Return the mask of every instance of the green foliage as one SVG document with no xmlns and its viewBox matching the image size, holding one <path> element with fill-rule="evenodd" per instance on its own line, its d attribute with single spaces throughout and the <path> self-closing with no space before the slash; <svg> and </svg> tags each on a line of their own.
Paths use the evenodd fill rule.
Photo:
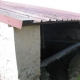
<svg viewBox="0 0 80 80">
<path fill-rule="evenodd" d="M 80 80 L 80 76 L 79 77 L 78 75 L 77 80 Z"/>
</svg>

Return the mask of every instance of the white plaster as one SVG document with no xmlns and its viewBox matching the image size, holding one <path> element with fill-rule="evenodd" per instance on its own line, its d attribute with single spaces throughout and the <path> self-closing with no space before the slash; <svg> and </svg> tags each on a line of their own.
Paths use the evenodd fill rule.
<svg viewBox="0 0 80 80">
<path fill-rule="evenodd" d="M 14 45 L 15 47 L 14 42 L 14 32 L 13 27 L 8 27 L 8 25 L 4 23 L 0 22 L 0 80 L 18 80 L 17 74 L 18 75 L 17 69 L 16 56 L 15 52 L 15 48 Z"/>
<path fill-rule="evenodd" d="M 40 27 L 41 26 L 37 25 L 26 26 L 22 27 L 21 31 L 20 29 L 12 28 L 14 27 L 9 27 L 7 24 L 0 22 L 0 80 L 39 80 L 40 74 Z"/>
</svg>

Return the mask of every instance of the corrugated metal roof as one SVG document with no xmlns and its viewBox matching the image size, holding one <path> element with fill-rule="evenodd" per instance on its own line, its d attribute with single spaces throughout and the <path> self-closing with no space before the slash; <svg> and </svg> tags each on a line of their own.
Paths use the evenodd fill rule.
<svg viewBox="0 0 80 80">
<path fill-rule="evenodd" d="M 0 1 L 0 14 L 2 14 L 10 17 L 13 18 L 17 19 L 22 21 L 22 25 L 24 25 L 25 23 L 25 25 L 29 23 L 47 23 L 59 21 L 79 21 L 80 19 L 80 14 L 70 12 L 59 10 L 48 8 L 36 6 L 28 5 L 21 4 L 8 2 L 2 1 Z"/>
</svg>

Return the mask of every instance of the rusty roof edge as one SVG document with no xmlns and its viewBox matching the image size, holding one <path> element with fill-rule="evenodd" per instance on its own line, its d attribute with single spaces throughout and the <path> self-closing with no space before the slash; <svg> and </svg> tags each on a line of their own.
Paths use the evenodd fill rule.
<svg viewBox="0 0 80 80">
<path fill-rule="evenodd" d="M 31 6 L 27 5 L 27 6 L 19 3 L 16 3 L 4 1 L 0 1 L 0 5 L 1 3 L 0 8 L 0 16 L 4 18 L 5 19 L 0 19 L 1 22 L 4 22 L 14 27 L 21 29 L 23 27 L 21 26 L 26 26 L 28 24 L 49 24 L 47 23 L 51 24 L 49 23 L 54 23 L 57 22 L 55 23 L 62 22 L 60 23 L 65 22 L 71 22 L 80 21 L 80 14 L 76 13 L 74 13 L 66 11 L 58 10 L 49 8 L 37 7 L 34 6 L 34 7 L 30 5 Z M 14 8 L 16 7 L 16 4 L 18 4 L 17 8 L 22 8 L 22 10 Z M 1 11 L 1 10 L 5 10 L 2 12 L 6 13 L 4 15 Z M 11 13 L 12 15 L 13 16 L 10 15 Z M 14 16 L 18 15 L 17 16 L 17 17 Z M 13 3 L 12 5 L 10 4 Z M 6 17 L 7 15 L 7 19 Z M 44 11 L 41 11 L 42 10 Z"/>
<path fill-rule="evenodd" d="M 25 22 L 26 22 L 26 24 L 31 24 L 34 21 L 25 16 L 18 13 L 12 12 L 12 11 L 5 10 L 0 8 L 0 22 L 2 22 L 17 28 L 16 28 L 21 29 L 23 25 L 25 25 Z M 3 11 L 2 10 L 3 10 Z M 4 12 L 3 12 L 4 11 Z"/>
<path fill-rule="evenodd" d="M 59 11 L 63 13 L 70 14 L 79 15 L 80 17 L 80 14 L 75 12 L 72 12 L 64 10 L 56 9 L 44 7 L 40 6 L 32 5 L 20 3 L 18 3 L 7 1 L 0 1 L 0 4 L 4 5 L 13 5 L 13 6 L 17 4 L 17 6 L 24 7 L 26 7 L 26 5 L 30 7 L 33 7 L 34 6 L 34 8 L 39 8 L 47 10 L 55 10 Z M 13 4 L 11 4 L 11 3 L 12 3 Z"/>
<path fill-rule="evenodd" d="M 32 7 L 34 6 L 36 8 L 42 8 L 48 10 L 46 9 L 50 10 L 54 10 L 52 9 L 59 11 L 61 11 L 63 13 L 67 13 L 68 12 L 68 14 L 80 15 L 80 13 L 74 12 L 64 10 L 51 8 L 39 6 L 27 4 L 21 3 L 12 2 L 8 1 L 0 1 L 0 4 L 6 5 L 16 5 L 16 3 L 18 7 L 19 6 L 26 7 L 26 5 Z M 12 3 L 13 4 L 11 4 L 11 3 Z"/>
</svg>

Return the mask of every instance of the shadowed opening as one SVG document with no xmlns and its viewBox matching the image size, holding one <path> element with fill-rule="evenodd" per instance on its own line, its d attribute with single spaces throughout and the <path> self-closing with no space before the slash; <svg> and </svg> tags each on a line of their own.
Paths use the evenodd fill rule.
<svg viewBox="0 0 80 80">
<path fill-rule="evenodd" d="M 79 23 L 77 22 L 73 22 L 75 23 L 69 22 L 71 23 L 62 23 L 46 24 L 42 24 L 41 27 L 41 62 L 45 61 L 46 60 L 52 56 L 65 49 L 76 43 L 80 42 L 80 35 L 79 37 L 80 32 Z M 60 59 L 55 61 L 44 68 L 48 71 L 49 75 L 50 74 L 49 78 L 50 76 L 50 80 L 66 80 L 70 79 L 68 77 L 68 68 L 70 60 L 72 59 L 76 52 L 76 50 L 72 52 L 69 53 L 71 54 L 69 54 L 64 57 L 60 58 Z"/>
</svg>

